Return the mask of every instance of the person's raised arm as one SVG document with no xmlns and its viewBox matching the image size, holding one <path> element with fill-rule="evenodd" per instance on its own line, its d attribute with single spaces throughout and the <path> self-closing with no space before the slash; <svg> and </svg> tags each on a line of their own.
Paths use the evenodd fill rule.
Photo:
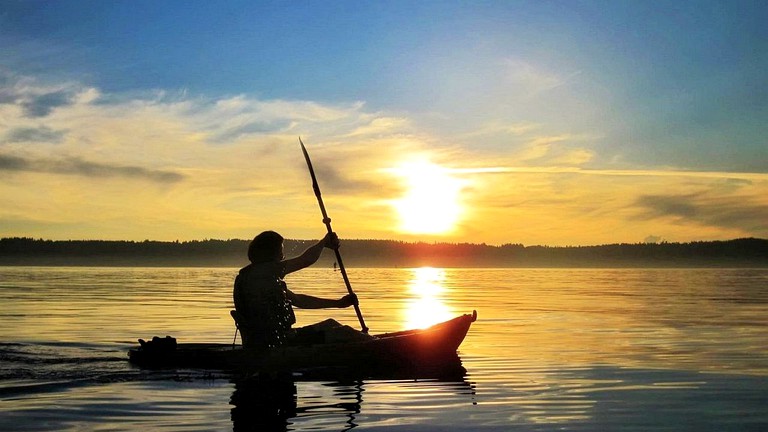
<svg viewBox="0 0 768 432">
<path fill-rule="evenodd" d="M 302 254 L 294 258 L 287 259 L 283 262 L 285 274 L 288 274 L 310 266 L 318 260 L 324 247 L 335 249 L 339 247 L 339 243 L 338 238 L 335 233 L 328 233 L 326 236 L 315 244 L 306 249 Z"/>
</svg>

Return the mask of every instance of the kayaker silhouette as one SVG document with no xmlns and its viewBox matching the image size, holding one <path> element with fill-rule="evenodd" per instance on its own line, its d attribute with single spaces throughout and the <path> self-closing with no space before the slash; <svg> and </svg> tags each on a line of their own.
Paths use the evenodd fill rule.
<svg viewBox="0 0 768 432">
<path fill-rule="evenodd" d="M 329 299 L 295 293 L 288 288 L 284 280 L 286 275 L 308 267 L 317 262 L 324 248 L 337 249 L 339 245 L 338 237 L 332 232 L 297 256 L 286 259 L 284 255 L 283 237 L 275 231 L 265 231 L 256 236 L 250 244 L 248 250 L 248 257 L 251 263 L 240 270 L 235 280 L 233 295 L 235 308 L 232 314 L 240 331 L 244 347 L 252 349 L 264 349 L 289 343 L 324 342 L 337 342 L 362 339 L 371 337 L 348 326 L 343 325 L 332 319 L 294 330 L 292 326 L 296 322 L 293 307 L 308 309 L 333 308 L 344 308 L 358 304 L 355 294 L 349 294 L 337 299 Z"/>
</svg>

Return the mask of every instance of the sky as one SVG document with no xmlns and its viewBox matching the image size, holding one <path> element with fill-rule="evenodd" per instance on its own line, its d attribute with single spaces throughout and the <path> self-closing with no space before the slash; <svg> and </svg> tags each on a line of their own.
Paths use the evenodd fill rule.
<svg viewBox="0 0 768 432">
<path fill-rule="evenodd" d="M 298 139 L 306 143 L 334 230 L 343 238 L 554 246 L 768 237 L 768 15 L 766 1 L 274 1 L 0 1 L 0 236 L 53 239 L 158 240 L 247 239 L 268 228 L 297 239 L 320 238 L 325 230 Z"/>
</svg>

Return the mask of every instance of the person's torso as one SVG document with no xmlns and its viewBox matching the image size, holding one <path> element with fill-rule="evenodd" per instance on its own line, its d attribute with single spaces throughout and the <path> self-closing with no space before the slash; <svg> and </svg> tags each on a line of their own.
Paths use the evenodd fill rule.
<svg viewBox="0 0 768 432">
<path fill-rule="evenodd" d="M 234 293 L 235 308 L 246 321 L 243 330 L 252 333 L 248 336 L 254 336 L 262 345 L 271 346 L 280 345 L 286 337 L 291 327 L 295 322 L 295 316 L 287 294 L 287 288 L 283 278 L 282 264 L 278 262 L 252 264 L 242 269 L 236 279 Z"/>
</svg>

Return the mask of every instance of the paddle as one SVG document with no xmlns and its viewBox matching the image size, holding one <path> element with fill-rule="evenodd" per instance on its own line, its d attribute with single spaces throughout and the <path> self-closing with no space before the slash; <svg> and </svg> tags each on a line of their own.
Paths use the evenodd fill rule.
<svg viewBox="0 0 768 432">
<path fill-rule="evenodd" d="M 329 234 L 334 232 L 331 226 L 331 219 L 328 217 L 326 209 L 324 205 L 319 187 L 310 158 L 305 146 L 300 137 L 298 138 L 310 173 L 313 185 L 313 189 L 317 199 L 323 218 L 323 222 L 326 226 Z M 344 281 L 349 294 L 354 295 L 353 291 L 344 266 L 340 252 L 338 248 L 334 248 L 334 250 L 337 262 Z M 358 319 L 362 328 L 362 333 L 368 333 L 368 327 L 366 326 L 358 304 L 353 304 Z"/>
</svg>

